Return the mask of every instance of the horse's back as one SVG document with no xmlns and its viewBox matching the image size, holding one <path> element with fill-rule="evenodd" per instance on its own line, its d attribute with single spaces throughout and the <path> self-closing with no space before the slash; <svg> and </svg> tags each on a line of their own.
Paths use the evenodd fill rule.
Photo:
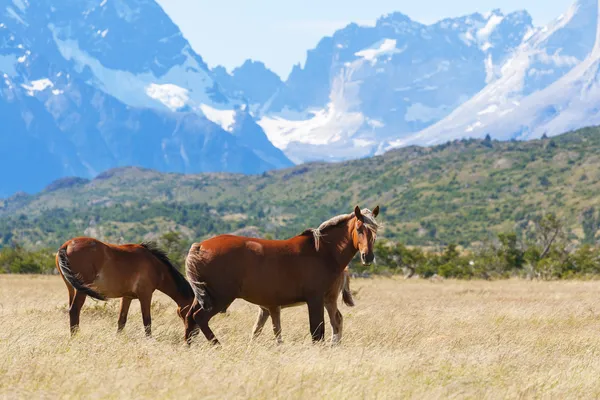
<svg viewBox="0 0 600 400">
<path fill-rule="evenodd" d="M 147 249 L 140 245 L 134 244 L 119 245 L 109 244 L 93 238 L 85 237 L 77 237 L 65 242 L 61 248 L 65 250 L 72 271 L 80 276 L 84 283 L 92 283 L 108 297 L 134 296 L 138 286 L 151 286 L 148 282 L 154 282 L 160 278 L 160 274 L 155 268 L 158 264 Z"/>
<path fill-rule="evenodd" d="M 191 280 L 207 283 L 211 290 L 229 296 L 241 297 L 250 302 L 262 305 L 286 305 L 304 301 L 306 293 L 322 290 L 332 278 L 331 274 L 315 256 L 315 252 L 306 251 L 308 241 L 300 237 L 284 240 L 269 240 L 230 235 L 220 235 L 191 246 L 186 262 L 186 269 Z"/>
<path fill-rule="evenodd" d="M 286 240 L 272 240 L 230 235 L 220 235 L 192 245 L 187 256 L 198 265 L 218 264 L 221 262 L 229 264 L 239 264 L 248 267 L 257 263 L 262 265 L 265 261 L 289 257 L 297 257 L 301 255 L 302 250 L 301 245 L 292 239 Z"/>
</svg>

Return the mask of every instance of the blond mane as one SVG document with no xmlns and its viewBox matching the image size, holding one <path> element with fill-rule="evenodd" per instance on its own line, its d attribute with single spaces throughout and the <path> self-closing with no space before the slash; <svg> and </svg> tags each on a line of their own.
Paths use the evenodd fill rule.
<svg viewBox="0 0 600 400">
<path fill-rule="evenodd" d="M 308 229 L 303 232 L 303 234 L 313 234 L 315 249 L 319 250 L 321 238 L 325 236 L 324 231 L 337 226 L 342 223 L 346 222 L 355 216 L 354 212 L 335 216 L 320 224 L 318 228 L 314 229 Z M 361 210 L 364 225 L 376 235 L 379 225 L 375 219 L 371 210 L 366 208 Z"/>
</svg>

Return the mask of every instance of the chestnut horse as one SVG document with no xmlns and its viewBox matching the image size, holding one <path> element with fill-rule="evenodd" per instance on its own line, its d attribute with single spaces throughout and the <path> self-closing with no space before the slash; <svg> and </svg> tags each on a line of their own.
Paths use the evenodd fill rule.
<svg viewBox="0 0 600 400">
<path fill-rule="evenodd" d="M 282 308 L 285 308 L 302 305 L 302 303 L 268 308 L 261 306 L 252 332 L 252 340 L 259 336 L 269 316 L 271 316 L 272 324 L 275 337 L 278 343 L 282 343 L 281 334 L 282 330 L 280 317 Z M 343 280 L 341 281 L 342 285 L 338 290 L 342 292 L 343 301 L 347 306 L 352 307 L 355 305 L 350 289 L 349 283 L 350 275 L 347 267 L 345 268 Z M 341 340 L 342 334 L 342 326 L 340 323 L 338 339 Z M 335 300 L 329 298 L 329 301 L 337 302 L 337 295 Z"/>
<path fill-rule="evenodd" d="M 111 298 L 121 298 L 120 312 L 118 322 L 118 333 L 124 328 L 132 299 L 139 299 L 146 335 L 151 336 L 151 317 L 150 312 L 152 295 L 155 290 L 163 292 L 177 303 L 179 316 L 183 319 L 194 298 L 194 292 L 185 278 L 170 261 L 165 252 L 150 243 L 117 245 L 107 244 L 92 238 L 81 237 L 69 240 L 61 246 L 56 255 L 56 266 L 67 286 L 69 293 L 69 312 L 71 332 L 73 335 L 78 329 L 81 309 L 88 296 L 100 300 Z"/>
<path fill-rule="evenodd" d="M 185 339 L 189 343 L 198 326 L 209 342 L 217 345 L 218 341 L 209 326 L 209 321 L 213 316 L 227 308 L 237 297 L 263 307 L 269 308 L 307 302 L 309 314 L 310 330 L 314 342 L 324 340 L 324 306 L 328 312 L 333 331 L 332 342 L 338 342 L 342 324 L 342 316 L 337 307 L 337 298 L 344 270 L 358 251 L 362 262 L 368 266 L 374 259 L 373 248 L 378 226 L 375 218 L 378 214 L 379 206 L 372 211 L 366 209 L 362 210 L 357 206 L 353 213 L 335 217 L 321 224 L 320 228 L 307 230 L 300 235 L 286 240 L 265 240 L 229 235 L 222 235 L 192 245 L 186 259 L 186 274 L 196 296 L 185 318 Z"/>
</svg>

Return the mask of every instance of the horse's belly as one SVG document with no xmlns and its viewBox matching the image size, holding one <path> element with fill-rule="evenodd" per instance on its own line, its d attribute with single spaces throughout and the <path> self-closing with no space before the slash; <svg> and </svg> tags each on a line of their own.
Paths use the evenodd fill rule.
<svg viewBox="0 0 600 400">
<path fill-rule="evenodd" d="M 268 295 L 264 293 L 255 295 L 249 294 L 242 294 L 241 298 L 251 303 L 262 306 L 279 306 L 285 308 L 305 304 L 305 301 L 299 296 L 284 296 L 272 294 Z"/>
</svg>

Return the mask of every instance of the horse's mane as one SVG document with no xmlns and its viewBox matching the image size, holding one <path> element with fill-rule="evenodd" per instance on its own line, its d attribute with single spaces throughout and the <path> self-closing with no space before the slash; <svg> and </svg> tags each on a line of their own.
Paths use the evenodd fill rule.
<svg viewBox="0 0 600 400">
<path fill-rule="evenodd" d="M 153 242 L 142 242 L 140 245 L 149 251 L 162 263 L 166 266 L 175 284 L 178 291 L 186 296 L 191 297 L 195 296 L 189 283 L 186 279 L 180 272 L 172 263 L 167 254 L 164 250 L 160 248 Z"/>
<path fill-rule="evenodd" d="M 314 229 L 307 229 L 302 232 L 301 236 L 311 235 L 313 237 L 316 250 L 319 250 L 320 241 L 322 236 L 324 236 L 324 231 L 346 222 L 355 216 L 354 212 L 335 216 L 320 224 L 318 228 Z M 371 210 L 366 208 L 360 211 L 363 217 L 363 224 L 376 235 L 379 225 L 375 219 Z"/>
</svg>

